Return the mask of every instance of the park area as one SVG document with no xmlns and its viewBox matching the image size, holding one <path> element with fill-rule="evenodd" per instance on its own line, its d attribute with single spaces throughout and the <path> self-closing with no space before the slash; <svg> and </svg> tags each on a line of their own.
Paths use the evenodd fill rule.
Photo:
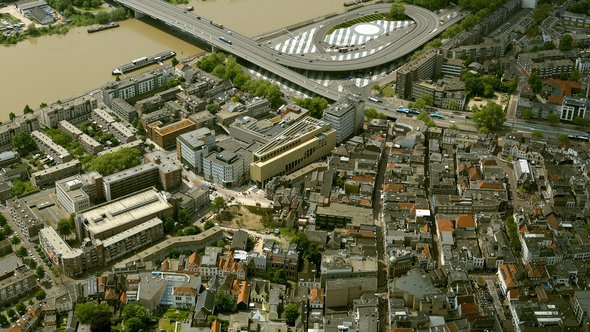
<svg viewBox="0 0 590 332">
<path fill-rule="evenodd" d="M 188 317 L 193 313 L 189 310 L 180 309 L 174 308 L 168 308 L 163 314 L 158 323 L 158 331 L 162 331 L 175 332 L 176 322 L 180 323 L 188 319 Z"/>
<path fill-rule="evenodd" d="M 262 230 L 266 228 L 272 227 L 272 209 L 268 209 L 257 207 L 237 205 L 233 205 L 228 207 L 222 211 L 220 211 L 216 217 L 216 221 L 221 225 L 234 228 L 243 228 L 253 230 Z"/>
</svg>

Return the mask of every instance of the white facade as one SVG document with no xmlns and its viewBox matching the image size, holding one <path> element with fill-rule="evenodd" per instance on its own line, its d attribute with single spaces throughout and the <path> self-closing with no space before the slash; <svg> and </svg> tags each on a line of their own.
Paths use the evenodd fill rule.
<svg viewBox="0 0 590 332">
<path fill-rule="evenodd" d="M 70 213 L 75 213 L 81 211 L 90 207 L 90 200 L 88 195 L 84 191 L 80 189 L 82 186 L 82 182 L 77 179 L 71 179 L 66 182 L 60 181 L 56 182 L 56 192 L 59 203 Z"/>
</svg>

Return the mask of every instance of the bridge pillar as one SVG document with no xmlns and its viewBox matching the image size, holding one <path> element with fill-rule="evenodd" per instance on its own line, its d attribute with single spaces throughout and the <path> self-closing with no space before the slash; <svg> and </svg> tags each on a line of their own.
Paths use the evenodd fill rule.
<svg viewBox="0 0 590 332">
<path fill-rule="evenodd" d="M 134 16 L 136 19 L 140 19 L 144 17 L 144 14 L 138 11 L 134 11 Z"/>
<path fill-rule="evenodd" d="M 211 45 L 211 53 L 215 53 L 216 51 L 216 49 L 214 45 Z"/>
</svg>

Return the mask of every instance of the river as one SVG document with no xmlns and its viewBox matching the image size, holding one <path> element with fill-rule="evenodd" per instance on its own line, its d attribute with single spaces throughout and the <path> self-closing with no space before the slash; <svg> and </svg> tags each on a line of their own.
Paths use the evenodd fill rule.
<svg viewBox="0 0 590 332">
<path fill-rule="evenodd" d="M 44 36 L 27 40 L 12 46 L 0 46 L 0 121 L 6 121 L 10 112 L 21 114 L 25 104 L 36 110 L 42 101 L 49 104 L 59 100 L 69 98 L 97 88 L 112 79 L 111 71 L 119 65 L 141 56 L 153 54 L 168 49 L 175 51 L 179 59 L 203 52 L 198 47 L 153 26 L 134 19 L 130 19 L 122 22 L 119 28 L 88 34 L 85 27 L 72 29 L 65 35 Z M 191 4 L 194 8 L 194 13 L 221 23 L 233 30 L 248 36 L 255 36 L 319 16 L 343 10 L 343 0 L 191 0 Z"/>
</svg>

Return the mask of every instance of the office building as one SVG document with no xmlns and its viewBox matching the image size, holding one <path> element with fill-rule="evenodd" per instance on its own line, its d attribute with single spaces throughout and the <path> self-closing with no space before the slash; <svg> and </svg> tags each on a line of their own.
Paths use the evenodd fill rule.
<svg viewBox="0 0 590 332">
<path fill-rule="evenodd" d="M 56 186 L 56 193 L 58 201 L 69 213 L 76 213 L 89 208 L 94 204 L 102 200 L 103 195 L 102 192 L 102 176 L 97 172 L 85 173 L 87 174 L 77 175 L 61 179 L 55 182 Z"/>
<path fill-rule="evenodd" d="M 117 98 L 127 100 L 139 95 L 141 95 L 155 90 L 165 86 L 168 78 L 171 74 L 171 69 L 157 69 L 151 71 L 142 73 L 137 75 L 124 78 L 119 81 L 111 82 L 107 83 L 102 89 L 103 97 L 103 101 L 107 106 L 111 107 L 113 100 Z"/>
<path fill-rule="evenodd" d="M 85 95 L 62 102 L 57 102 L 39 110 L 39 119 L 43 127 L 50 128 L 57 128 L 60 121 L 65 120 L 75 124 L 88 120 L 90 118 L 90 114 L 97 106 L 97 101 L 93 96 Z"/>
<path fill-rule="evenodd" d="M 182 166 L 174 156 L 166 153 L 161 150 L 155 150 L 144 155 L 144 163 L 153 163 L 158 167 L 160 176 L 160 184 L 163 190 L 168 191 L 174 189 L 182 184 L 181 174 L 182 176 Z"/>
<path fill-rule="evenodd" d="M 182 119 L 182 120 L 163 126 L 161 121 L 157 121 L 148 125 L 146 129 L 148 136 L 153 142 L 159 146 L 164 149 L 170 149 L 176 146 L 176 138 L 180 135 L 192 131 L 196 129 L 196 125 L 191 121 L 187 119 Z"/>
<path fill-rule="evenodd" d="M 106 201 L 110 201 L 137 191 L 154 186 L 158 186 L 160 182 L 159 171 L 157 166 L 151 162 L 147 164 L 143 164 L 108 176 L 103 177 L 103 191 Z"/>
<path fill-rule="evenodd" d="M 91 209 L 78 213 L 75 218 L 75 227 L 78 238 L 82 239 L 87 237 L 91 239 L 100 239 L 102 240 L 115 235 L 140 224 L 150 219 L 157 217 L 161 219 L 172 216 L 173 212 L 173 206 L 154 188 L 149 188 L 140 192 L 98 205 Z"/>
<path fill-rule="evenodd" d="M 120 98 L 116 98 L 111 101 L 111 108 L 117 116 L 121 119 L 130 123 L 138 116 L 137 111 L 128 103 L 124 100 Z"/>
<path fill-rule="evenodd" d="M 228 139 L 217 143 L 217 146 L 223 150 L 220 152 L 212 152 L 203 159 L 203 175 L 206 180 L 225 186 L 236 186 L 249 180 L 249 168 L 252 161 L 252 151 L 259 145 L 256 143 L 248 145 L 232 139 Z"/>
<path fill-rule="evenodd" d="M 177 158 L 180 162 L 194 170 L 198 175 L 202 173 L 203 158 L 208 155 L 210 150 L 215 146 L 215 133 L 207 128 L 202 128 L 177 136 Z"/>
<path fill-rule="evenodd" d="M 36 172 L 31 175 L 31 181 L 37 188 L 41 188 L 52 184 L 61 179 L 78 174 L 82 172 L 82 166 L 79 160 L 75 159 L 74 160 L 61 164 L 57 165 L 41 171 Z"/>
<path fill-rule="evenodd" d="M 270 103 L 267 99 L 258 97 L 254 97 L 254 98 L 246 102 L 244 107 L 246 111 L 248 116 L 255 118 L 260 118 L 268 115 L 270 111 Z"/>
<path fill-rule="evenodd" d="M 0 152 L 0 167 L 5 167 L 11 165 L 20 161 L 20 155 L 17 153 L 19 152 L 11 151 Z"/>
<path fill-rule="evenodd" d="M 30 134 L 40 150 L 41 150 L 48 156 L 52 158 L 56 163 L 64 163 L 69 161 L 73 159 L 72 155 L 63 147 L 53 142 L 52 139 L 42 132 L 38 131 L 35 131 Z"/>
<path fill-rule="evenodd" d="M 323 114 L 323 120 L 329 123 L 336 132 L 336 138 L 337 144 L 339 144 L 356 134 L 360 133 L 364 122 L 365 104 L 362 100 L 348 96 L 332 105 L 325 110 Z"/>
<path fill-rule="evenodd" d="M 585 98 L 571 97 L 567 96 L 563 98 L 561 109 L 560 119 L 564 121 L 572 121 L 575 117 L 580 117 L 588 121 L 590 118 L 590 111 L 587 112 L 589 101 Z"/>
<path fill-rule="evenodd" d="M 253 161 L 250 167 L 250 175 L 252 180 L 263 185 L 271 178 L 278 175 L 285 175 L 304 167 L 315 161 L 328 155 L 336 145 L 336 139 L 337 133 L 327 122 L 307 117 L 294 124 L 273 140 L 264 145 L 254 152 L 253 157 Z"/>
</svg>

